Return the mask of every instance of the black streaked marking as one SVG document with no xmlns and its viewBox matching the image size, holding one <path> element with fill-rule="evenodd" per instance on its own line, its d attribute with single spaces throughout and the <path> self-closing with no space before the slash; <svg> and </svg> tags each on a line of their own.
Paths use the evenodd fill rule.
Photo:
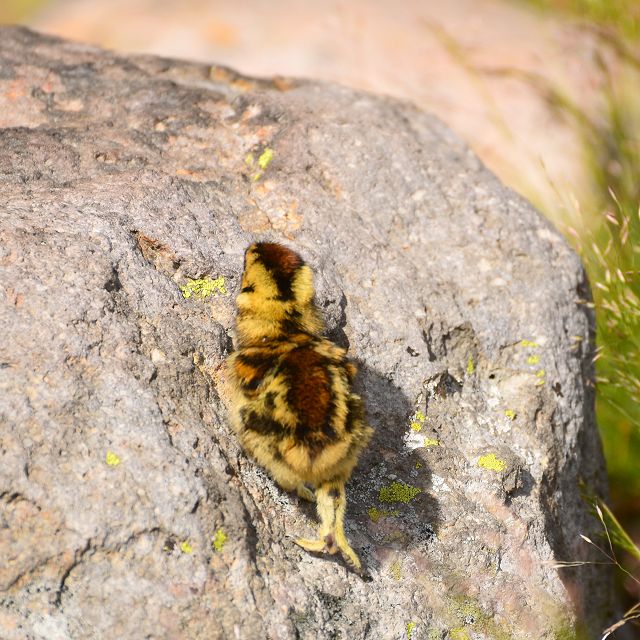
<svg viewBox="0 0 640 640">
<path fill-rule="evenodd" d="M 345 422 L 345 431 L 350 434 L 359 425 L 363 423 L 364 419 L 364 411 L 363 404 L 360 398 L 350 394 L 347 404 L 347 414 Z"/>
<path fill-rule="evenodd" d="M 272 391 L 269 392 L 265 394 L 265 406 L 269 411 L 273 411 L 275 408 L 275 403 L 276 393 Z"/>
<path fill-rule="evenodd" d="M 259 243 L 254 246 L 254 251 L 262 263 L 272 276 L 280 293 L 280 300 L 285 301 L 292 300 L 294 296 L 292 287 L 293 279 L 297 270 L 305 264 L 301 257 L 291 250 L 283 246 L 276 243 Z"/>
<path fill-rule="evenodd" d="M 276 436 L 280 438 L 284 436 L 286 431 L 285 427 L 279 422 L 267 416 L 262 416 L 253 411 L 243 410 L 241 414 L 242 421 L 245 429 L 264 435 Z"/>
</svg>

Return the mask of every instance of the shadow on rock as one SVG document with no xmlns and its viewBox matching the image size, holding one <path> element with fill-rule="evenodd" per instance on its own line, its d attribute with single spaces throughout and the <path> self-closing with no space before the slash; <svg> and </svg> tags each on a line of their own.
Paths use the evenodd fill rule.
<svg viewBox="0 0 640 640">
<path fill-rule="evenodd" d="M 427 547 L 436 537 L 440 521 L 440 509 L 437 501 L 431 493 L 431 471 L 425 459 L 426 448 L 410 448 L 404 440 L 415 411 L 413 403 L 388 377 L 358 362 L 359 370 L 354 389 L 365 399 L 367 420 L 374 429 L 374 434 L 368 448 L 363 453 L 347 489 L 349 503 L 347 522 L 351 529 L 348 533 L 361 554 L 365 571 L 374 574 L 390 557 L 417 547 Z"/>
</svg>

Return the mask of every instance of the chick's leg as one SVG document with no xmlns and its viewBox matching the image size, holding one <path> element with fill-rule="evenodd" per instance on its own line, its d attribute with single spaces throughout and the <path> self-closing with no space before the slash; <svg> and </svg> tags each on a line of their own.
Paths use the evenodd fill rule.
<svg viewBox="0 0 640 640">
<path fill-rule="evenodd" d="M 357 571 L 361 572 L 361 564 L 357 555 L 349 544 L 344 531 L 344 518 L 346 510 L 346 496 L 344 483 L 341 483 L 336 488 L 339 496 L 335 500 L 335 542 L 345 561 Z"/>
<path fill-rule="evenodd" d="M 345 561 L 357 571 L 361 572 L 361 564 L 359 558 L 348 542 L 344 529 L 344 519 L 346 508 L 346 494 L 343 482 L 334 482 L 321 485 L 317 491 L 317 508 L 320 524 L 317 540 L 300 539 L 295 542 L 309 551 L 323 551 L 333 554 L 339 550 Z"/>
<path fill-rule="evenodd" d="M 335 490 L 331 484 L 325 484 L 318 487 L 316 494 L 316 506 L 318 515 L 320 522 L 317 539 L 297 539 L 296 543 L 307 550 L 315 552 L 327 552 L 333 555 L 339 549 L 336 545 L 334 532 L 336 508 L 335 501 Z"/>
</svg>

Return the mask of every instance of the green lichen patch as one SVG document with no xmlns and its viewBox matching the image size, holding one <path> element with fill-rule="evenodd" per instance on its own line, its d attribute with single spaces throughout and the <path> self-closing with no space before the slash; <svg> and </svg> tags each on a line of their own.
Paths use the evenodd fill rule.
<svg viewBox="0 0 640 640">
<path fill-rule="evenodd" d="M 466 625 L 471 625 L 487 617 L 484 613 L 477 602 L 465 596 L 457 596 L 449 599 L 449 610 L 455 615 L 458 620 Z"/>
<path fill-rule="evenodd" d="M 227 536 L 222 528 L 219 528 L 216 532 L 212 541 L 212 548 L 217 552 L 221 552 L 227 540 Z"/>
<path fill-rule="evenodd" d="M 383 512 L 379 510 L 375 507 L 372 507 L 368 509 L 368 515 L 372 522 L 376 523 L 379 521 L 383 514 Z"/>
<path fill-rule="evenodd" d="M 407 640 L 411 640 L 412 638 L 413 632 L 415 629 L 417 625 L 414 621 L 410 621 L 408 622 L 407 622 L 405 627 L 406 631 Z"/>
<path fill-rule="evenodd" d="M 389 568 L 389 572 L 396 581 L 400 581 L 402 577 L 401 567 L 401 563 L 398 559 L 391 564 Z"/>
<path fill-rule="evenodd" d="M 408 503 L 423 491 L 420 488 L 414 487 L 405 483 L 394 481 L 389 486 L 383 487 L 380 489 L 378 498 L 380 502 L 387 503 Z"/>
<path fill-rule="evenodd" d="M 222 275 L 215 279 L 208 277 L 197 279 L 188 279 L 187 284 L 180 287 L 182 294 L 185 299 L 189 299 L 193 296 L 200 299 L 205 299 L 212 295 L 217 294 L 227 295 L 227 291 L 225 285 L 225 279 Z"/>
<path fill-rule="evenodd" d="M 510 633 L 505 630 L 503 626 L 495 621 L 493 617 L 487 614 L 476 600 L 463 596 L 459 596 L 450 599 L 448 608 L 460 624 L 456 629 L 452 629 L 449 633 L 451 638 L 469 638 L 468 629 L 482 633 L 486 637 L 492 640 L 512 640 Z M 455 631 L 463 634 L 457 636 L 452 634 Z"/>
<path fill-rule="evenodd" d="M 383 517 L 396 517 L 400 514 L 398 510 L 380 510 L 375 507 L 370 507 L 367 512 L 372 522 L 376 523 Z"/>
<path fill-rule="evenodd" d="M 498 458 L 494 453 L 490 453 L 492 454 L 487 454 L 480 457 L 477 462 L 477 465 L 482 468 L 498 472 L 502 472 L 507 468 L 507 464 L 502 460 Z"/>
<path fill-rule="evenodd" d="M 467 630 L 463 627 L 458 627 L 450 630 L 449 635 L 450 640 L 471 640 Z"/>
<path fill-rule="evenodd" d="M 193 548 L 188 540 L 184 540 L 180 545 L 180 549 L 183 553 L 187 554 L 191 554 L 193 552 Z"/>
</svg>

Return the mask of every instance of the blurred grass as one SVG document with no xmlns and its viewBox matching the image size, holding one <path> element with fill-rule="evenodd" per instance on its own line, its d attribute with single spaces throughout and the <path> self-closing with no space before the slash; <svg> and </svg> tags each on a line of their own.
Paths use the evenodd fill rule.
<svg viewBox="0 0 640 640">
<path fill-rule="evenodd" d="M 570 120 L 582 139 L 585 164 L 590 181 L 588 193 L 578 194 L 574 211 L 567 212 L 569 238 L 581 255 L 591 283 L 596 311 L 598 352 L 596 364 L 597 378 L 596 407 L 609 472 L 613 509 L 627 526 L 633 519 L 640 521 L 640 177 L 640 62 L 631 39 L 640 36 L 640 2 L 625 0 L 529 0 L 531 4 L 561 11 L 571 10 L 592 21 L 600 19 L 613 30 L 599 32 L 603 47 L 620 54 L 622 34 L 630 34 L 614 70 L 602 57 L 599 61 L 604 81 L 602 92 L 603 107 L 598 115 L 588 114 L 559 88 L 547 87 L 545 93 L 550 104 L 559 114 Z"/>
<path fill-rule="evenodd" d="M 597 413 L 608 465 L 613 507 L 623 521 L 632 518 L 640 519 L 640 159 L 640 55 L 635 51 L 640 37 L 640 2 L 636 0 L 524 0 L 527 4 L 556 13 L 569 13 L 585 21 L 586 26 L 596 29 L 604 47 L 618 54 L 618 63 L 614 71 L 602 57 L 599 61 L 605 84 L 602 89 L 603 108 L 596 116 L 587 113 L 558 87 L 538 86 L 555 112 L 570 121 L 582 139 L 585 163 L 590 181 L 589 192 L 575 195 L 575 210 L 567 212 L 566 219 L 569 238 L 581 255 L 592 286 L 597 320 Z M 564 202 L 572 200 L 565 194 L 559 194 Z"/>
<path fill-rule="evenodd" d="M 577 17 L 592 25 L 611 29 L 618 32 L 623 36 L 632 40 L 640 40 L 640 3 L 636 0 L 523 0 L 527 4 L 532 5 L 538 8 Z"/>
<path fill-rule="evenodd" d="M 604 84 L 601 91 L 602 107 L 597 114 L 588 114 L 559 87 L 544 86 L 544 96 L 557 113 L 570 121 L 582 139 L 585 166 L 590 182 L 588 191 L 575 195 L 573 209 L 566 211 L 566 232 L 582 259 L 592 287 L 596 316 L 596 410 L 608 467 L 611 495 L 611 512 L 605 507 L 604 527 L 619 536 L 613 541 L 624 549 L 629 570 L 619 564 L 619 582 L 630 610 L 609 632 L 626 621 L 632 626 L 639 611 L 640 588 L 637 539 L 640 531 L 640 93 L 640 2 L 633 0 L 525 0 L 530 4 L 550 11 L 570 13 L 579 18 L 600 38 L 603 54 L 598 60 Z M 566 194 L 557 194 L 563 202 L 571 201 Z"/>
<path fill-rule="evenodd" d="M 636 70 L 629 69 L 626 73 L 606 73 L 607 84 L 604 91 L 605 107 L 602 119 L 597 124 L 585 119 L 581 124 L 587 165 L 592 183 L 592 196 L 583 213 L 595 220 L 597 224 L 578 233 L 580 251 L 592 285 L 597 317 L 597 409 L 609 470 L 614 509 L 623 520 L 640 516 L 640 318 L 640 98 L 637 89 L 640 77 Z"/>
<path fill-rule="evenodd" d="M 49 0 L 0 0 L 0 24 L 8 24 L 21 23 L 31 16 L 37 9 L 46 4 Z"/>
</svg>

